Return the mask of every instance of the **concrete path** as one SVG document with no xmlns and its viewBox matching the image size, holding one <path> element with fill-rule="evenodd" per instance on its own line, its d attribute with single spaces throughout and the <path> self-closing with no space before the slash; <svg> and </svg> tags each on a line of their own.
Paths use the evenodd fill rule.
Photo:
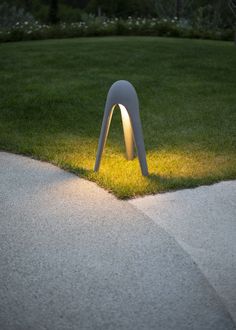
<svg viewBox="0 0 236 330">
<path fill-rule="evenodd" d="M 120 201 L 94 184 L 67 173 L 51 165 L 26 158 L 1 152 L 0 157 L 0 330 L 47 329 L 51 330 L 116 329 L 134 330 L 165 329 L 192 329 L 236 329 L 229 311 L 233 314 L 231 304 L 234 294 L 226 300 L 200 263 L 196 264 L 194 254 L 189 252 L 183 244 L 175 232 L 164 227 L 163 223 L 158 223 L 155 211 L 152 217 L 154 221 L 140 210 L 141 200 L 128 202 Z M 234 225 L 225 227 L 217 223 L 217 227 L 231 231 L 221 235 L 225 243 L 224 235 L 233 235 Z M 221 272 L 222 262 L 218 266 L 221 274 L 230 273 L 235 265 L 233 257 L 227 265 L 233 260 L 233 265 L 225 272 Z M 225 279 L 226 287 L 234 280 L 232 273 Z M 231 258 L 231 251 L 227 254 L 227 246 L 222 253 L 223 257 Z M 187 238 L 191 230 L 184 228 Z M 179 208 L 185 208 L 187 204 L 182 203 Z M 198 231 L 194 237 L 197 243 Z M 189 218 L 194 216 L 189 210 Z M 183 219 L 183 225 L 188 225 Z M 216 236 L 209 234 L 209 238 Z M 204 223 L 199 215 L 200 222 Z"/>
</svg>

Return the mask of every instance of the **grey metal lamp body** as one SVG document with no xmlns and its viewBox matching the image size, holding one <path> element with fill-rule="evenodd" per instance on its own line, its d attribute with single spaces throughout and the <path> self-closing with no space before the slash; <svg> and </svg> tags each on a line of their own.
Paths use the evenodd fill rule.
<svg viewBox="0 0 236 330">
<path fill-rule="evenodd" d="M 121 110 L 124 135 L 126 150 L 126 155 L 128 160 L 134 159 L 134 141 L 135 143 L 138 157 L 141 169 L 142 175 L 147 176 L 148 174 L 148 169 L 146 159 L 146 155 L 144 143 L 141 123 L 139 111 L 139 103 L 138 99 L 137 94 L 132 84 L 127 81 L 123 80 L 119 80 L 114 83 L 111 87 L 108 93 L 105 108 L 101 130 L 98 147 L 94 172 L 99 170 L 102 154 L 106 141 L 108 134 L 112 116 L 115 106 L 119 105 Z"/>
</svg>

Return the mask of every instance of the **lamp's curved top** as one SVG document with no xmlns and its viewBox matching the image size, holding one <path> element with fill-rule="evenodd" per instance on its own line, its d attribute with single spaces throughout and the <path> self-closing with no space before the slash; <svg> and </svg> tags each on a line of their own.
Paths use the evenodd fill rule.
<svg viewBox="0 0 236 330">
<path fill-rule="evenodd" d="M 138 112 L 139 110 L 139 103 L 137 94 L 135 89 L 132 84 L 128 81 L 124 80 L 119 80 L 112 84 L 112 85 L 109 90 L 107 97 L 107 104 L 111 105 L 112 104 L 123 104 L 127 109 L 129 111 L 130 106 L 134 107 Z"/>
</svg>

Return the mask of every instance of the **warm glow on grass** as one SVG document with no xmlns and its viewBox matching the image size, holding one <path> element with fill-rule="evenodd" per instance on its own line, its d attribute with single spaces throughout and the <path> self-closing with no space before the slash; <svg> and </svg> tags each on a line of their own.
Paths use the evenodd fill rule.
<svg viewBox="0 0 236 330">
<path fill-rule="evenodd" d="M 235 45 L 226 42 L 154 38 L 123 38 L 91 38 L 11 43 L 1 45 L 0 69 L 1 73 L 0 97 L 0 149 L 20 153 L 51 162 L 82 177 L 92 180 L 121 198 L 185 188 L 236 178 L 236 126 L 236 96 L 235 92 L 236 76 Z M 101 126 L 106 92 L 113 82 L 120 79 L 129 80 L 136 88 L 140 103 L 140 112 L 146 150 L 149 173 L 148 177 L 142 176 L 137 156 L 130 162 L 126 158 L 120 110 L 114 111 L 109 133 L 99 172 L 93 171 Z M 130 126 L 127 110 L 120 106 L 124 126 Z M 129 136 L 132 140 L 131 129 L 127 129 Z"/>
</svg>

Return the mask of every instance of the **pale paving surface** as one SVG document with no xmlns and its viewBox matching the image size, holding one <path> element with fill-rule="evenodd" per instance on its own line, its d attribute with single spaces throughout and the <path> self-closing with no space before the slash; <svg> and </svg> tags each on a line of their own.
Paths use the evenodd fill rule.
<svg viewBox="0 0 236 330">
<path fill-rule="evenodd" d="M 200 329 L 224 330 L 236 328 L 231 317 L 215 290 L 190 257 L 168 233 L 128 202 L 120 201 L 92 183 L 65 172 L 49 164 L 40 162 L 23 157 L 0 152 L 0 330 L 35 330 L 122 329 L 126 330 L 161 329 L 171 330 Z"/>
<path fill-rule="evenodd" d="M 183 248 L 193 259 L 198 265 L 204 274 L 220 296 L 236 322 L 236 181 L 226 181 L 210 186 L 203 186 L 198 188 L 144 197 L 132 200 L 130 204 L 136 207 L 152 219 L 157 224 L 174 237 Z"/>
</svg>

